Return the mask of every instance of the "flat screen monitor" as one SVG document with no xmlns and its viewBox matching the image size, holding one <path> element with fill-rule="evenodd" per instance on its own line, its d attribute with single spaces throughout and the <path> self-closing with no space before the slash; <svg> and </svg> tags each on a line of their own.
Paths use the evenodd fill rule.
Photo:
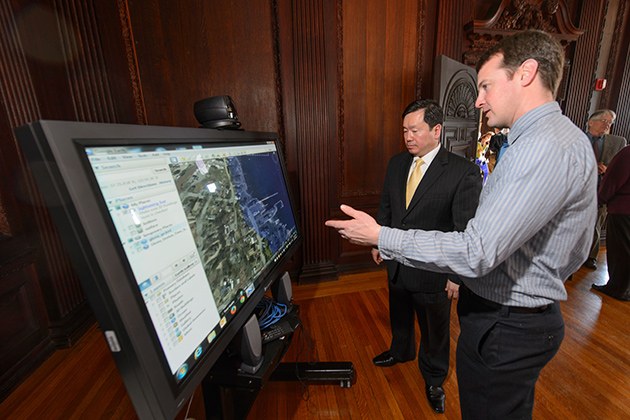
<svg viewBox="0 0 630 420">
<path fill-rule="evenodd" d="M 251 314 L 269 286 L 284 270 L 286 264 L 301 242 L 300 234 L 277 136 L 273 133 L 57 121 L 40 121 L 17 128 L 16 134 L 109 346 L 137 413 L 143 419 L 169 419 L 174 417 Z"/>
</svg>

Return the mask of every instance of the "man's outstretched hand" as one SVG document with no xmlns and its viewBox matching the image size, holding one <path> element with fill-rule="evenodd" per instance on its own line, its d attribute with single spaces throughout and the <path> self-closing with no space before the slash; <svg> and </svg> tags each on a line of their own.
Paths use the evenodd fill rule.
<svg viewBox="0 0 630 420">
<path fill-rule="evenodd" d="M 373 246 L 378 245 L 378 238 L 381 226 L 371 216 L 364 212 L 356 210 L 349 206 L 345 205 L 340 206 L 341 211 L 352 218 L 349 220 L 329 220 L 325 222 L 326 226 L 334 228 L 343 238 L 348 240 L 354 244 L 369 246 Z"/>
</svg>

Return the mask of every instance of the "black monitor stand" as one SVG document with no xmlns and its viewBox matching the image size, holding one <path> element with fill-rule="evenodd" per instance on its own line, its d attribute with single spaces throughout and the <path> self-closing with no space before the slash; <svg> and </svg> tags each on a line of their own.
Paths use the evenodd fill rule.
<svg viewBox="0 0 630 420">
<path fill-rule="evenodd" d="M 238 369 L 237 365 L 227 352 L 220 357 L 202 383 L 202 389 L 207 420 L 240 420 L 246 418 L 259 392 L 268 381 L 297 381 L 317 383 L 339 383 L 342 388 L 351 386 L 354 378 L 354 370 L 352 362 L 318 362 L 314 363 L 302 362 L 298 363 L 288 362 L 281 362 L 290 345 L 293 338 L 293 332 L 283 338 L 265 344 L 262 348 L 263 364 L 255 373 L 246 373 Z M 285 317 L 295 316 L 299 311 L 299 305 L 292 305 Z"/>
</svg>

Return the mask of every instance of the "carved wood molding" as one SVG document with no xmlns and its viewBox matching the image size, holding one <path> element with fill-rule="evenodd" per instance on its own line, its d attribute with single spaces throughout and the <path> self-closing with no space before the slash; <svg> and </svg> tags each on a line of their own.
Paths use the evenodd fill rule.
<svg viewBox="0 0 630 420">
<path fill-rule="evenodd" d="M 451 89 L 445 102 L 444 112 L 446 118 L 470 119 L 474 120 L 478 118 L 477 108 L 475 108 L 475 103 L 477 95 L 473 85 L 468 81 L 463 78 L 458 80 L 456 85 Z"/>
<path fill-rule="evenodd" d="M 117 0 L 117 4 L 119 20 L 121 27 L 123 42 L 124 42 L 125 56 L 127 60 L 128 73 L 130 82 L 135 110 L 135 115 L 136 123 L 144 125 L 148 123 L 138 67 L 137 58 L 133 33 L 130 22 L 128 5 L 127 0 Z"/>
<path fill-rule="evenodd" d="M 417 35 L 417 44 L 416 84 L 416 98 L 422 98 L 422 88 L 424 64 L 423 55 L 424 57 L 425 40 L 424 36 L 425 30 L 425 22 L 426 16 L 425 1 L 419 0 L 418 3 L 418 12 Z"/>
<path fill-rule="evenodd" d="M 338 131 L 337 136 L 338 140 L 337 143 L 339 148 L 338 157 L 338 194 L 340 198 L 352 197 L 361 194 L 361 191 L 353 191 L 346 188 L 346 179 L 345 175 L 346 171 L 345 128 L 344 74 L 343 23 L 343 7 L 342 0 L 337 0 L 335 5 L 336 9 L 336 35 L 337 57 L 337 92 L 338 114 L 337 121 Z"/>
<path fill-rule="evenodd" d="M 271 24 L 274 59 L 274 70 L 276 93 L 277 125 L 278 129 L 278 135 L 283 155 L 287 160 L 286 139 L 286 130 L 284 116 L 284 91 L 282 77 L 282 60 L 280 44 L 280 31 L 278 13 L 278 4 L 277 0 L 270 0 L 271 20 Z"/>
<path fill-rule="evenodd" d="M 519 31 L 530 29 L 538 29 L 550 33 L 555 37 L 565 46 L 578 39 L 584 32 L 573 25 L 570 18 L 570 13 L 565 1 L 561 0 L 503 0 L 490 18 L 486 20 L 477 20 L 467 23 L 464 28 L 470 44 L 469 50 L 464 53 L 464 63 L 471 66 L 475 66 L 484 51 L 495 44 L 503 38 Z"/>
</svg>

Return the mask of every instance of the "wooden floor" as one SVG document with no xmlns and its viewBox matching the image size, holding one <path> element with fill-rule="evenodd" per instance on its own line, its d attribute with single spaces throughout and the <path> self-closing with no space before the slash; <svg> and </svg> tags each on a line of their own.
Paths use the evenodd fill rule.
<svg viewBox="0 0 630 420">
<path fill-rule="evenodd" d="M 454 372 L 454 355 L 459 328 L 456 316 L 451 320 L 451 371 L 444 385 L 446 393 L 446 413 L 441 415 L 432 413 L 424 395 L 424 385 L 416 361 L 387 368 L 374 367 L 370 359 L 388 348 L 390 340 L 386 278 L 383 271 L 344 276 L 338 282 L 294 287 L 295 301 L 300 304 L 304 325 L 312 338 L 311 352 L 306 347 L 297 360 L 352 361 L 357 377 L 350 389 L 336 385 L 312 385 L 305 387 L 298 383 L 268 383 L 259 395 L 247 419 L 460 419 L 457 381 Z M 599 270 L 593 271 L 583 268 L 567 284 L 569 300 L 561 304 L 566 325 L 565 339 L 558 354 L 544 370 L 538 383 L 534 419 L 630 419 L 630 303 L 618 301 L 590 290 L 590 284 L 607 282 L 605 255 L 602 251 L 599 260 Z M 71 349 L 58 351 L 0 405 L 0 419 L 137 419 L 101 333 L 95 326 Z M 190 403 L 189 417 L 199 420 L 206 418 L 199 388 Z M 296 337 L 284 361 L 295 361 L 300 337 Z M 186 407 L 177 418 L 185 419 Z"/>
</svg>

